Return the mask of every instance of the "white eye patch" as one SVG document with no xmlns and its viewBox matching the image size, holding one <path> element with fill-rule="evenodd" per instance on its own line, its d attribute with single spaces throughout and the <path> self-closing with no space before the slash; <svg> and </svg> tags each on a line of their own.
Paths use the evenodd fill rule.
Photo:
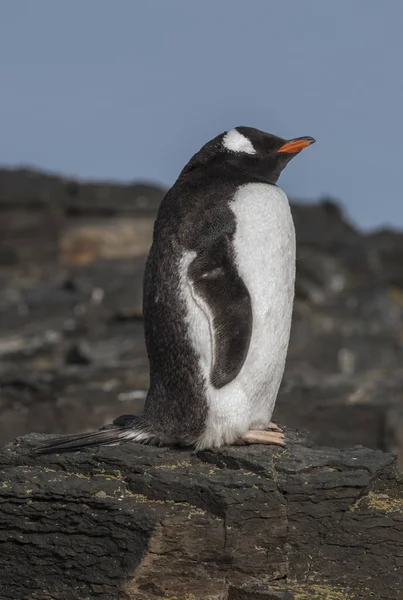
<svg viewBox="0 0 403 600">
<path fill-rule="evenodd" d="M 236 129 L 233 129 L 226 133 L 223 139 L 223 144 L 224 148 L 235 153 L 239 153 L 256 154 L 256 151 L 253 146 L 250 140 L 242 134 Z"/>
</svg>

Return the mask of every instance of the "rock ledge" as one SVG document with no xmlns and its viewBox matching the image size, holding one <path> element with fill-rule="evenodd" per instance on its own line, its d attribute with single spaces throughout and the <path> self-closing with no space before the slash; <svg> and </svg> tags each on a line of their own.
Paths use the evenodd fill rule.
<svg viewBox="0 0 403 600">
<path fill-rule="evenodd" d="M 343 450 L 315 446 L 302 436 L 290 431 L 287 450 L 271 447 L 234 447 L 194 454 L 185 450 L 149 447 L 132 444 L 70 454 L 37 457 L 30 454 L 30 447 L 44 437 L 31 434 L 1 449 L 0 511 L 0 596 L 2 600 L 158 600 L 363 600 L 373 596 L 379 600 L 399 600 L 403 586 L 403 481 L 392 455 L 359 447 Z"/>
</svg>

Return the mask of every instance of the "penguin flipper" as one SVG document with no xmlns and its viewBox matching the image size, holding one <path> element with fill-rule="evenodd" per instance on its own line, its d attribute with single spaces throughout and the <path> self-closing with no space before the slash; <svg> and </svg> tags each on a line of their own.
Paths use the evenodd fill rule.
<svg viewBox="0 0 403 600">
<path fill-rule="evenodd" d="M 195 293 L 207 304 L 213 340 L 213 365 L 211 373 L 211 384 L 218 389 L 231 382 L 239 373 L 245 361 L 249 348 L 252 330 L 252 309 L 250 295 L 246 286 L 237 269 L 234 250 L 228 234 L 223 234 L 212 243 L 201 249 L 189 267 L 188 274 Z"/>
</svg>

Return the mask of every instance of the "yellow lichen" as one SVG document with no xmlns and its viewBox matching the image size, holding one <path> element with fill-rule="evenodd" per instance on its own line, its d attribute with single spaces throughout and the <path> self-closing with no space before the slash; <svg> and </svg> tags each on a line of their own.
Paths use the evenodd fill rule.
<svg viewBox="0 0 403 600">
<path fill-rule="evenodd" d="M 295 600 L 313 600 L 312 594 L 316 594 L 319 600 L 354 600 L 356 594 L 345 591 L 340 588 L 336 588 L 332 586 L 324 585 L 311 585 L 313 586 L 308 586 L 304 589 L 294 590 L 294 594 Z"/>
<path fill-rule="evenodd" d="M 164 600 L 198 600 L 197 597 L 192 594 L 187 594 L 184 596 L 164 596 Z M 204 599 L 207 600 L 208 600 L 208 598 Z"/>
<path fill-rule="evenodd" d="M 361 504 L 366 503 L 367 508 L 377 511 L 388 513 L 399 512 L 403 512 L 403 499 L 398 498 L 394 498 L 386 494 L 374 492 L 370 491 L 367 495 L 362 497 L 355 503 L 350 507 L 350 511 L 356 510 Z"/>
<path fill-rule="evenodd" d="M 189 519 L 193 518 L 191 517 L 194 516 L 202 516 L 206 514 L 206 511 L 203 510 L 198 508 L 193 508 L 189 511 L 188 518 Z"/>
<path fill-rule="evenodd" d="M 179 468 L 183 468 L 190 467 L 191 465 L 192 464 L 188 461 L 179 461 L 179 462 L 172 464 L 157 465 L 152 467 L 152 468 L 157 469 L 171 470 L 175 470 Z"/>
<path fill-rule="evenodd" d="M 91 476 L 83 473 L 79 473 L 71 472 L 66 471 L 66 472 L 62 473 L 68 476 L 70 476 L 77 477 L 77 478 L 90 480 L 91 478 Z"/>
<path fill-rule="evenodd" d="M 148 498 L 148 497 L 142 494 L 135 493 L 129 490 L 126 490 L 123 492 L 125 496 L 132 498 L 137 501 L 142 503 L 153 504 L 158 504 L 162 505 L 169 504 L 181 504 L 185 505 L 185 503 L 176 503 L 172 500 L 161 500 Z"/>
<path fill-rule="evenodd" d="M 121 481 L 122 479 L 122 475 L 121 471 L 118 470 L 111 473 L 107 472 L 106 474 L 104 470 L 98 473 L 94 473 L 93 477 L 101 477 L 108 481 L 112 480 L 117 481 Z"/>
<path fill-rule="evenodd" d="M 342 588 L 342 587 L 324 583 L 320 584 L 310 584 L 306 583 L 288 582 L 285 588 L 293 592 L 295 600 L 355 600 L 357 597 L 357 593 L 347 589 Z"/>
</svg>

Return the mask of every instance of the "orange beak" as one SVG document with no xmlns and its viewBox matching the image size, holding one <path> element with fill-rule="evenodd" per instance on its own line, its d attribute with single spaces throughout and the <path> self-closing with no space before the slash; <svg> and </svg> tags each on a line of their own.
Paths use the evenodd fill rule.
<svg viewBox="0 0 403 600">
<path fill-rule="evenodd" d="M 300 138 L 296 138 L 291 140 L 287 142 L 277 150 L 277 152 L 286 153 L 296 153 L 300 151 L 304 148 L 312 144 L 317 140 L 311 137 L 302 137 Z"/>
</svg>

